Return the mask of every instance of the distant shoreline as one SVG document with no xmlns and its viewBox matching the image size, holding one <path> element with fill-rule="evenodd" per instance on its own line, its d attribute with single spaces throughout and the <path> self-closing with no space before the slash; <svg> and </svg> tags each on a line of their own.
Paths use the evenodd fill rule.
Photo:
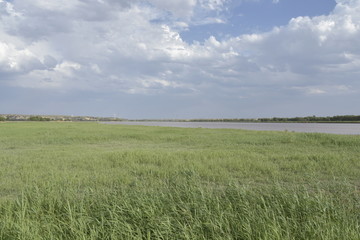
<svg viewBox="0 0 360 240">
<path fill-rule="evenodd" d="M 182 122 L 187 123 L 185 122 L 192 123 L 202 123 L 200 122 L 210 123 L 214 122 L 215 123 L 324 123 L 333 124 L 331 123 L 340 124 L 359 124 L 360 122 L 360 121 L 236 121 L 216 120 L 203 120 L 199 121 L 195 120 L 156 120 L 148 119 L 146 120 L 122 120 L 119 122 Z"/>
<path fill-rule="evenodd" d="M 321 117 L 314 116 L 302 117 L 293 117 L 287 118 L 283 117 L 261 118 L 225 118 L 203 119 L 199 118 L 195 119 L 131 119 L 112 117 L 104 117 L 82 116 L 53 115 L 34 115 L 12 114 L 0 114 L 0 121 L 89 121 L 118 122 L 122 121 L 137 122 L 204 122 L 245 123 L 349 123 L 353 124 L 360 123 L 360 115 L 345 115 Z"/>
</svg>

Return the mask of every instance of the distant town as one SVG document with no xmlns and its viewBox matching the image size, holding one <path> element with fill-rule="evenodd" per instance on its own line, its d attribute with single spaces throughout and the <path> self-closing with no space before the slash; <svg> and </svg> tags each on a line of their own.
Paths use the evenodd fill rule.
<svg viewBox="0 0 360 240">
<path fill-rule="evenodd" d="M 103 117 L 83 116 L 76 116 L 56 115 L 32 115 L 12 114 L 0 114 L 0 121 L 120 121 L 124 120 L 124 119 L 113 117 Z"/>
</svg>

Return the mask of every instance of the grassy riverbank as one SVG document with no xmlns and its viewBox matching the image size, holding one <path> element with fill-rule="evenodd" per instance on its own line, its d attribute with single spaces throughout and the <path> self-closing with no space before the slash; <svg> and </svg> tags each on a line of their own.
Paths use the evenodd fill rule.
<svg viewBox="0 0 360 240">
<path fill-rule="evenodd" d="M 0 126 L 0 239 L 282 239 L 360 239 L 360 137 L 283 132 L 261 132 L 238 130 L 190 129 L 113 125 L 104 125 L 95 123 L 37 122 L 3 122 Z"/>
</svg>

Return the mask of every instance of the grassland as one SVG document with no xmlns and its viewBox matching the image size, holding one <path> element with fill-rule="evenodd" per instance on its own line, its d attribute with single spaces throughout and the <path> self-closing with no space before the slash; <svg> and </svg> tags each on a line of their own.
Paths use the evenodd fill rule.
<svg viewBox="0 0 360 240">
<path fill-rule="evenodd" d="M 360 240 L 360 136 L 340 136 L 336 135 L 282 132 L 261 132 L 238 130 L 190 129 L 113 125 L 104 125 L 96 123 L 42 122 L 0 122 L 0 239 L 143 239 L 282 239 L 337 239 Z"/>
</svg>

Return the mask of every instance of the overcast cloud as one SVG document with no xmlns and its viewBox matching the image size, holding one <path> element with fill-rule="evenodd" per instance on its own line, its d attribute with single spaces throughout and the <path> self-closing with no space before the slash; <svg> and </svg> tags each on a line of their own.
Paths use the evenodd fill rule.
<svg viewBox="0 0 360 240">
<path fill-rule="evenodd" d="M 295 16 L 283 25 L 273 26 L 272 30 L 263 32 L 255 30 L 245 34 L 218 34 L 221 28 L 232 24 L 230 16 L 234 15 L 234 2 L 230 0 L 151 0 L 147 1 L 113 0 L 16 0 L 10 1 L 0 0 L 0 112 L 5 113 L 97 115 L 114 115 L 129 118 L 255 117 L 352 114 L 360 114 L 358 110 L 360 85 L 360 0 L 337 0 L 332 11 L 314 16 Z M 193 28 L 209 28 L 211 25 L 214 32 L 202 40 L 194 39 L 185 41 L 182 35 L 191 33 Z M 274 5 L 281 6 L 282 1 L 270 1 Z M 237 7 L 242 8 L 238 1 Z"/>
</svg>

